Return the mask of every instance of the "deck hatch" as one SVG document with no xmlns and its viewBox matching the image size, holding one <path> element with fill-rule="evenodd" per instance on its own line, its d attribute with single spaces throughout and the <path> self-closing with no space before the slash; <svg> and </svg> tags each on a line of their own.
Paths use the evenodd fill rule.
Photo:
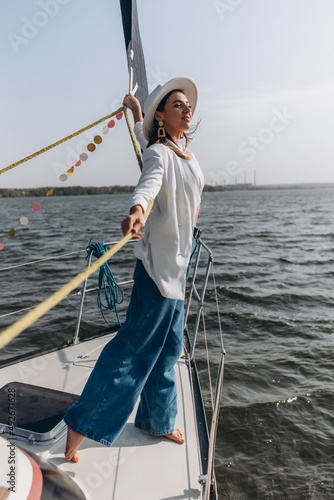
<svg viewBox="0 0 334 500">
<path fill-rule="evenodd" d="M 0 432 L 8 434 L 13 438 L 27 439 L 33 442 L 45 442 L 51 440 L 55 440 L 62 435 L 66 425 L 63 419 L 64 415 L 69 407 L 80 398 L 76 395 L 52 389 L 32 385 L 19 382 L 11 382 L 0 388 Z"/>
</svg>

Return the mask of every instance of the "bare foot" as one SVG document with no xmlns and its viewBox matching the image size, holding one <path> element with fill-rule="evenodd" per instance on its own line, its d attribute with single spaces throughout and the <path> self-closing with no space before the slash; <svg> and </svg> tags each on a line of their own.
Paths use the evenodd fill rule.
<svg viewBox="0 0 334 500">
<path fill-rule="evenodd" d="M 67 440 L 66 444 L 65 453 L 64 452 L 65 457 L 68 461 L 77 462 L 80 460 L 77 456 L 77 452 L 79 448 L 84 436 L 81 435 L 72 430 L 69 426 L 68 428 L 67 435 Z"/>
<path fill-rule="evenodd" d="M 183 444 L 185 440 L 184 441 L 183 435 L 179 429 L 175 429 L 172 433 L 165 435 L 166 438 L 171 440 L 174 441 L 179 444 Z"/>
</svg>

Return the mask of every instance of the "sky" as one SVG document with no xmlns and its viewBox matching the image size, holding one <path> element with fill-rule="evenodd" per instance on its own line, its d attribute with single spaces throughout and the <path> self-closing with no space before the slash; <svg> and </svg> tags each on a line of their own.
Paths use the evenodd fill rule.
<svg viewBox="0 0 334 500">
<path fill-rule="evenodd" d="M 189 76 L 196 81 L 199 91 L 199 100 L 193 121 L 200 119 L 200 125 L 190 147 L 199 161 L 208 185 L 231 184 L 256 181 L 257 185 L 334 182 L 334 0 L 137 0 L 141 35 L 150 90 L 176 76 Z M 128 73 L 119 2 L 110 0 L 2 0 L 1 5 L 0 28 L 1 87 L 0 104 L 1 169 L 67 136 L 117 109 L 128 91 Z M 107 135 L 101 134 L 103 124 L 1 175 L 0 188 L 15 188 L 34 187 L 135 185 L 139 176 L 139 170 L 123 117 Z M 103 135 L 103 142 L 64 181 L 60 180 L 97 134 Z"/>
</svg>

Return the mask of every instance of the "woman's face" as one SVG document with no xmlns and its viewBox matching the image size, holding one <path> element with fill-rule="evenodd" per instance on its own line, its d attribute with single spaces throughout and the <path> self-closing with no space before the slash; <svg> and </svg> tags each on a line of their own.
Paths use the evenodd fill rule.
<svg viewBox="0 0 334 500">
<path fill-rule="evenodd" d="M 179 137 L 181 133 L 190 128 L 190 124 L 192 116 L 192 111 L 186 96 L 182 92 L 176 91 L 170 95 L 165 104 L 164 110 L 162 112 L 156 111 L 155 117 L 158 121 L 161 120 L 164 122 L 164 128 L 171 136 L 175 135 Z"/>
</svg>

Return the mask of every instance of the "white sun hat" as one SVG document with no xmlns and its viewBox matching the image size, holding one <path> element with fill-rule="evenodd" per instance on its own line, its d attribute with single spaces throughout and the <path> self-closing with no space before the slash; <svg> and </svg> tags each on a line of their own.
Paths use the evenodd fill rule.
<svg viewBox="0 0 334 500">
<path fill-rule="evenodd" d="M 174 90 L 182 90 L 188 100 L 191 107 L 192 113 L 194 113 L 196 107 L 198 94 L 196 83 L 191 78 L 183 76 L 171 79 L 165 85 L 159 85 L 149 94 L 144 103 L 144 107 L 143 134 L 148 141 L 153 131 L 153 123 L 155 111 L 163 98 L 170 92 Z"/>
</svg>

